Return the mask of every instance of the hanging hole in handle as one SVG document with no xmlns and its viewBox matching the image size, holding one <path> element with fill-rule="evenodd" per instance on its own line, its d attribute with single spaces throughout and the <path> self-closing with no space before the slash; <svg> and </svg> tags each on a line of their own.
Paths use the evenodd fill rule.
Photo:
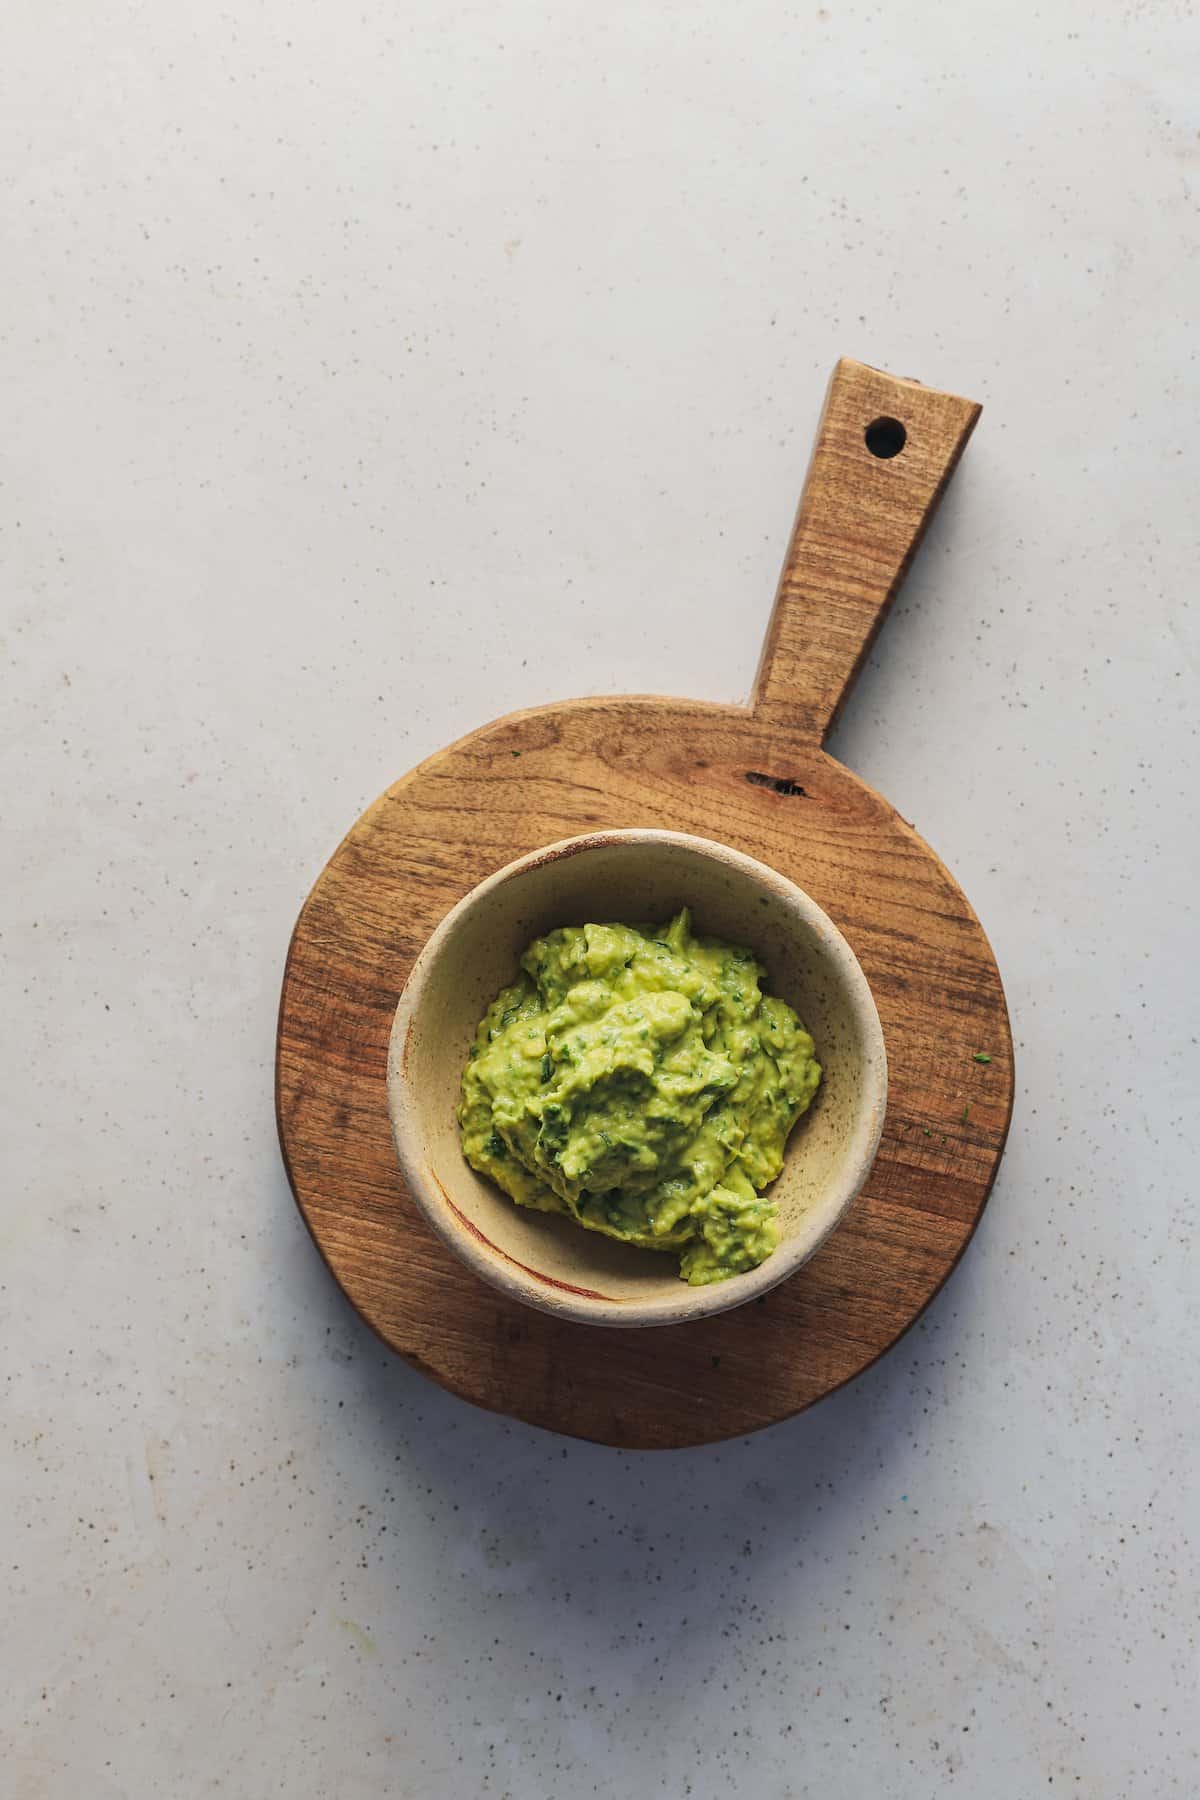
<svg viewBox="0 0 1200 1800">
<path fill-rule="evenodd" d="M 907 436 L 905 425 L 893 417 L 878 417 L 865 428 L 864 437 L 866 447 L 873 456 L 883 459 L 891 459 L 900 453 L 905 445 Z"/>
</svg>

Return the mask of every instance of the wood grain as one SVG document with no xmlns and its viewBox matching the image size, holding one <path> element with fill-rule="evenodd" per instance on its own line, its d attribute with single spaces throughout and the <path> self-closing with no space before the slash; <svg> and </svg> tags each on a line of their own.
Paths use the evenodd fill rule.
<svg viewBox="0 0 1200 1800">
<path fill-rule="evenodd" d="M 877 634 L 981 411 L 977 404 L 843 360 L 831 380 L 762 655 L 753 704 L 761 717 L 780 717 L 823 742 Z M 880 419 L 903 426 L 903 451 L 887 459 L 866 452 L 865 429 Z"/>
<path fill-rule="evenodd" d="M 742 1434 L 792 1414 L 853 1377 L 887 1349 L 930 1301 L 962 1253 L 987 1199 L 1006 1137 L 1014 1092 L 1011 1041 L 1000 977 L 982 927 L 943 864 L 887 802 L 826 754 L 820 743 L 869 646 L 979 412 L 973 404 L 843 361 L 834 372 L 750 710 L 650 697 L 578 701 L 507 716 L 449 747 L 401 779 L 353 826 L 303 907 L 288 954 L 279 1018 L 277 1097 L 280 1138 L 296 1200 L 322 1254 L 353 1304 L 391 1347 L 447 1387 L 480 1405 L 561 1431 L 628 1448 L 687 1445 Z M 414 957 L 443 914 L 478 880 L 524 852 L 575 833 L 616 826 L 665 826 L 717 839 L 768 862 L 812 894 L 852 942 L 874 991 L 888 1044 L 890 1092 L 883 1144 L 869 1184 L 844 1224 L 798 1275 L 753 1305 L 687 1326 L 621 1332 L 576 1325 L 509 1303 L 463 1268 L 423 1224 L 398 1175 L 388 1124 L 385 1074 L 390 1018 Z M 905 424 L 905 449 L 888 460 L 870 455 L 863 432 L 880 415 Z"/>
</svg>

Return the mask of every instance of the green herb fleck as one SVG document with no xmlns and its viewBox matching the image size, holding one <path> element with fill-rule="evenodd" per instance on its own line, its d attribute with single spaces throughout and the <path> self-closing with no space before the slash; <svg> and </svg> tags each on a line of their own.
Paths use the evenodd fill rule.
<svg viewBox="0 0 1200 1800">
<path fill-rule="evenodd" d="M 972 1060 L 979 1064 L 985 1065 L 990 1064 L 992 1059 L 989 1053 L 983 1052 L 978 1052 L 973 1054 Z"/>
<path fill-rule="evenodd" d="M 928 1138 L 932 1137 L 933 1134 L 931 1128 L 923 1128 L 923 1135 Z"/>
<path fill-rule="evenodd" d="M 512 757 L 516 758 L 520 757 L 521 753 L 519 750 L 512 750 L 510 753 Z"/>
<path fill-rule="evenodd" d="M 960 1122 L 964 1124 L 967 1122 L 970 1114 L 970 1103 L 964 1105 L 960 1118 Z"/>
</svg>

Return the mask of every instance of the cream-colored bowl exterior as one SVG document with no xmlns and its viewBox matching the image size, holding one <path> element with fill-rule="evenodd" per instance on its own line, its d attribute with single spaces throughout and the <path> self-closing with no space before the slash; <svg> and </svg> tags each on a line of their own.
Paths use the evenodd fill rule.
<svg viewBox="0 0 1200 1800">
<path fill-rule="evenodd" d="M 824 912 L 800 889 L 758 861 L 711 841 L 675 833 L 628 829 L 566 840 L 515 861 L 478 885 L 455 906 L 430 937 L 414 965 L 395 1013 L 388 1060 L 388 1102 L 397 1153 L 409 1191 L 433 1228 L 463 1261 L 507 1296 L 560 1317 L 613 1327 L 671 1324 L 715 1314 L 762 1294 L 799 1269 L 835 1227 L 866 1181 L 878 1147 L 886 1106 L 886 1057 L 879 1017 L 865 977 L 850 947 Z M 780 1211 L 781 1245 L 760 1267 L 720 1283 L 690 1288 L 678 1275 L 677 1256 L 635 1249 L 556 1216 L 523 1209 L 471 1169 L 463 1157 L 455 1114 L 463 1067 L 479 1020 L 497 992 L 514 978 L 521 952 L 533 938 L 560 924 L 667 918 L 686 903 L 692 910 L 697 931 L 750 947 L 766 966 L 765 986 L 793 1006 L 814 1038 L 824 1077 L 816 1099 L 789 1139 L 783 1172 L 768 1191 Z"/>
</svg>

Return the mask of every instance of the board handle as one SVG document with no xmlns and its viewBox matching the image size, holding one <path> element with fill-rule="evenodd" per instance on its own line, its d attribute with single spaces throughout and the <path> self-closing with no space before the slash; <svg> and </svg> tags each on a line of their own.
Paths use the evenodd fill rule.
<svg viewBox="0 0 1200 1800">
<path fill-rule="evenodd" d="M 822 740 L 827 736 L 880 628 L 982 409 L 974 402 L 842 358 L 831 379 L 762 654 L 751 705 L 757 716 Z"/>
</svg>

